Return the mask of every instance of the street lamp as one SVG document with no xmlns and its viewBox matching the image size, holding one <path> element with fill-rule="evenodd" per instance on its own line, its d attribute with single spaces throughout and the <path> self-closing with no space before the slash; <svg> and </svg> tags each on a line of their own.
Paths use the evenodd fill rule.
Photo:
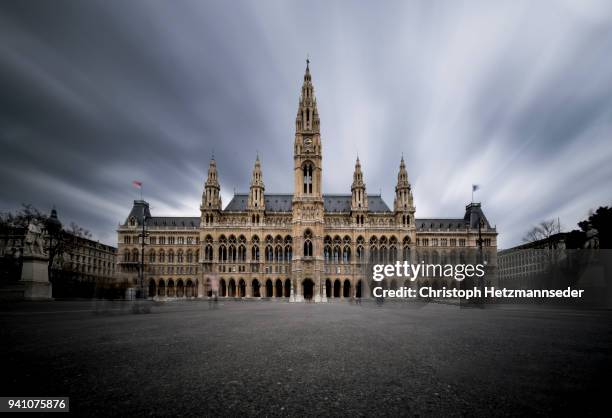
<svg viewBox="0 0 612 418">
<path fill-rule="evenodd" d="M 51 275 L 52 267 L 60 241 L 60 234 L 62 230 L 62 225 L 58 218 L 56 209 L 54 207 L 51 212 L 50 217 L 46 219 L 45 226 L 48 236 L 49 241 L 48 250 L 49 261 L 48 268 L 48 272 L 49 278 Z"/>
<path fill-rule="evenodd" d="M 478 237 L 477 241 L 479 257 L 478 263 L 482 265 L 484 261 L 483 258 L 483 246 L 484 240 L 482 237 L 482 229 L 485 225 L 484 219 L 480 218 L 478 225 Z M 484 289 L 484 277 L 480 277 L 476 280 L 478 280 L 478 286 L 482 292 Z M 484 301 L 484 297 L 482 300 Z"/>
<path fill-rule="evenodd" d="M 137 299 L 138 298 L 146 299 L 147 295 L 145 292 L 144 281 L 144 266 L 146 238 L 150 235 L 146 231 L 146 222 L 149 218 L 143 208 L 142 225 L 142 229 L 140 234 L 138 235 L 141 242 L 141 253 L 139 271 L 139 282 L 140 287 L 139 291 L 140 295 L 137 295 Z"/>
</svg>

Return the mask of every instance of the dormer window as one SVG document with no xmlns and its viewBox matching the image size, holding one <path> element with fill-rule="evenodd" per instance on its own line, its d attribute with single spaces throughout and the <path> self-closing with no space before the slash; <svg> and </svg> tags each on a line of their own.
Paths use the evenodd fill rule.
<svg viewBox="0 0 612 418">
<path fill-rule="evenodd" d="M 136 221 L 135 217 L 131 216 L 133 217 L 130 217 L 129 222 L 129 226 L 133 227 L 136 226 Z"/>
</svg>

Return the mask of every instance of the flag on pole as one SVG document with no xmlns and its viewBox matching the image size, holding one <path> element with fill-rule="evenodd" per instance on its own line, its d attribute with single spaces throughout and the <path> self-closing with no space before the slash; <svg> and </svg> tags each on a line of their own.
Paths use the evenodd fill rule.
<svg viewBox="0 0 612 418">
<path fill-rule="evenodd" d="M 472 204 L 474 201 L 474 192 L 478 190 L 480 187 L 480 186 L 476 184 L 472 184 Z"/>
<path fill-rule="evenodd" d="M 132 183 L 132 185 L 136 188 L 141 189 L 142 187 L 142 182 L 140 181 L 134 180 Z"/>
</svg>

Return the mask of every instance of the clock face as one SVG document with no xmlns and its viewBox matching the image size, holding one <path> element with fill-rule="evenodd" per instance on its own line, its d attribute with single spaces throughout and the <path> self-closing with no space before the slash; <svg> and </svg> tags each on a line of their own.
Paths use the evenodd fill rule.
<svg viewBox="0 0 612 418">
<path fill-rule="evenodd" d="M 306 146 L 310 146 L 312 144 L 312 140 L 309 136 L 308 138 L 305 138 L 304 142 Z"/>
</svg>

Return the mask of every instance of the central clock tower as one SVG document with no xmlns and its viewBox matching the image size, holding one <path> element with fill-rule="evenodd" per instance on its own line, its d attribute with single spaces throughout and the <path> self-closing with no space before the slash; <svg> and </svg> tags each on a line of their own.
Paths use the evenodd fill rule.
<svg viewBox="0 0 612 418">
<path fill-rule="evenodd" d="M 299 301 L 311 298 L 316 301 L 320 301 L 325 298 L 324 286 L 321 282 L 321 275 L 323 268 L 323 242 L 324 210 L 322 191 L 322 148 L 320 132 L 320 123 L 309 66 L 309 59 L 307 62 L 296 119 L 296 126 L 294 146 L 294 191 L 292 204 L 293 220 L 293 241 L 295 246 L 292 267 L 294 282 L 294 300 Z"/>
</svg>

